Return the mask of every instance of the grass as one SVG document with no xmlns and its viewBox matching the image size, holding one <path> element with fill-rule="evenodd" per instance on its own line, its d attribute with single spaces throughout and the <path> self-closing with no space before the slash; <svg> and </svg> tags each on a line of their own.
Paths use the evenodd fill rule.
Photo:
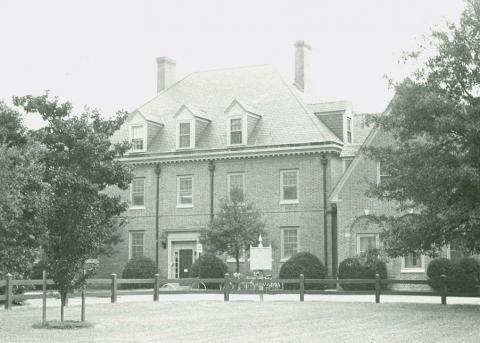
<svg viewBox="0 0 480 343">
<path fill-rule="evenodd" d="M 85 321 L 85 322 L 70 320 L 66 320 L 63 322 L 55 320 L 51 321 L 47 321 L 45 325 L 43 325 L 40 323 L 36 323 L 32 325 L 33 328 L 38 329 L 52 329 L 69 330 L 85 328 L 93 327 L 93 324 L 89 322 Z"/>
<path fill-rule="evenodd" d="M 70 342 L 261 342 L 419 342 L 477 342 L 480 334 L 480 305 L 455 305 L 392 303 L 381 304 L 308 301 L 303 303 L 286 301 L 237 301 L 225 302 L 220 301 L 182 301 L 136 302 L 109 304 L 88 304 L 86 313 L 88 321 L 96 325 L 80 330 L 44 330 L 32 328 L 32 324 L 41 319 L 41 308 L 19 307 L 9 311 L 0 310 L 0 333 L 3 342 Z M 66 308 L 66 319 L 79 319 L 80 307 L 71 305 Z M 47 319 L 51 320 L 59 317 L 59 308 L 48 307 Z"/>
</svg>

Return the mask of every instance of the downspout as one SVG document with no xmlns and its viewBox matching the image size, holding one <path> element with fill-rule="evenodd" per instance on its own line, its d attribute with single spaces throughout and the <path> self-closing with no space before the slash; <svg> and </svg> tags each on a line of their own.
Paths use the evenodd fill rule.
<svg viewBox="0 0 480 343">
<path fill-rule="evenodd" d="M 331 209 L 330 211 L 331 215 L 332 237 L 332 273 L 334 278 L 338 277 L 337 276 L 338 268 L 338 239 L 337 234 L 338 236 L 337 223 L 337 207 L 335 203 L 331 204 Z"/>
<path fill-rule="evenodd" d="M 323 211 L 324 221 L 323 225 L 324 231 L 324 262 L 326 270 L 328 271 L 328 233 L 327 226 L 328 220 L 327 215 L 328 217 L 327 208 L 328 210 L 327 203 L 327 169 L 328 159 L 325 153 L 322 153 L 321 162 L 323 169 Z"/>
<path fill-rule="evenodd" d="M 161 170 L 160 163 L 156 163 L 154 170 L 156 175 L 156 197 L 155 224 L 155 253 L 156 251 L 155 257 L 156 269 L 157 273 L 160 273 L 159 266 L 159 182 L 160 174 Z"/>
<path fill-rule="evenodd" d="M 212 159 L 209 162 L 208 169 L 210 173 L 210 220 L 212 221 L 214 217 L 214 177 L 215 165 Z"/>
</svg>

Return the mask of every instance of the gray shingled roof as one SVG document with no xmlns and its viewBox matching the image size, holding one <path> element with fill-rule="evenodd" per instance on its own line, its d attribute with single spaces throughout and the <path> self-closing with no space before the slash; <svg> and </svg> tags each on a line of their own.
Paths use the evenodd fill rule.
<svg viewBox="0 0 480 343">
<path fill-rule="evenodd" d="M 244 105 L 249 106 L 261 114 L 261 118 L 248 140 L 248 145 L 274 145 L 319 142 L 334 142 L 342 144 L 339 140 L 307 107 L 282 78 L 275 67 L 264 65 L 198 72 L 192 73 L 157 95 L 154 99 L 136 109 L 147 118 L 155 118 L 164 125 L 151 145 L 148 150 L 158 152 L 176 151 L 176 125 L 174 116 L 182 105 L 200 109 L 205 112 L 205 116 L 211 120 L 196 145 L 197 149 L 217 149 L 226 147 L 226 128 L 227 116 L 224 112 L 234 99 L 239 99 Z"/>
</svg>

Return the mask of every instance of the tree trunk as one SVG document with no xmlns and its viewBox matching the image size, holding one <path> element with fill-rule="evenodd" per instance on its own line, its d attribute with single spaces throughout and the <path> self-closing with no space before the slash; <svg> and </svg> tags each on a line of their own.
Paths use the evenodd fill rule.
<svg viewBox="0 0 480 343">
<path fill-rule="evenodd" d="M 66 292 L 62 292 L 60 293 L 61 301 L 61 322 L 65 321 L 64 320 L 64 308 L 66 304 L 67 298 L 67 294 Z"/>
<path fill-rule="evenodd" d="M 237 253 L 236 258 L 236 273 L 239 273 L 240 268 L 239 265 L 239 257 Z"/>
</svg>

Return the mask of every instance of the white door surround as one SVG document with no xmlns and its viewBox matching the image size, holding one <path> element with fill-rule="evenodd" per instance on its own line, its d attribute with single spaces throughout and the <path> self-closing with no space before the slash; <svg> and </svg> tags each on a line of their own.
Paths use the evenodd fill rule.
<svg viewBox="0 0 480 343">
<path fill-rule="evenodd" d="M 197 255 L 196 248 L 200 235 L 198 231 L 180 232 L 182 231 L 172 231 L 167 233 L 167 248 L 168 278 L 171 279 L 177 278 L 175 274 L 175 251 L 179 251 L 181 249 L 193 249 L 194 260 L 196 260 Z"/>
</svg>

